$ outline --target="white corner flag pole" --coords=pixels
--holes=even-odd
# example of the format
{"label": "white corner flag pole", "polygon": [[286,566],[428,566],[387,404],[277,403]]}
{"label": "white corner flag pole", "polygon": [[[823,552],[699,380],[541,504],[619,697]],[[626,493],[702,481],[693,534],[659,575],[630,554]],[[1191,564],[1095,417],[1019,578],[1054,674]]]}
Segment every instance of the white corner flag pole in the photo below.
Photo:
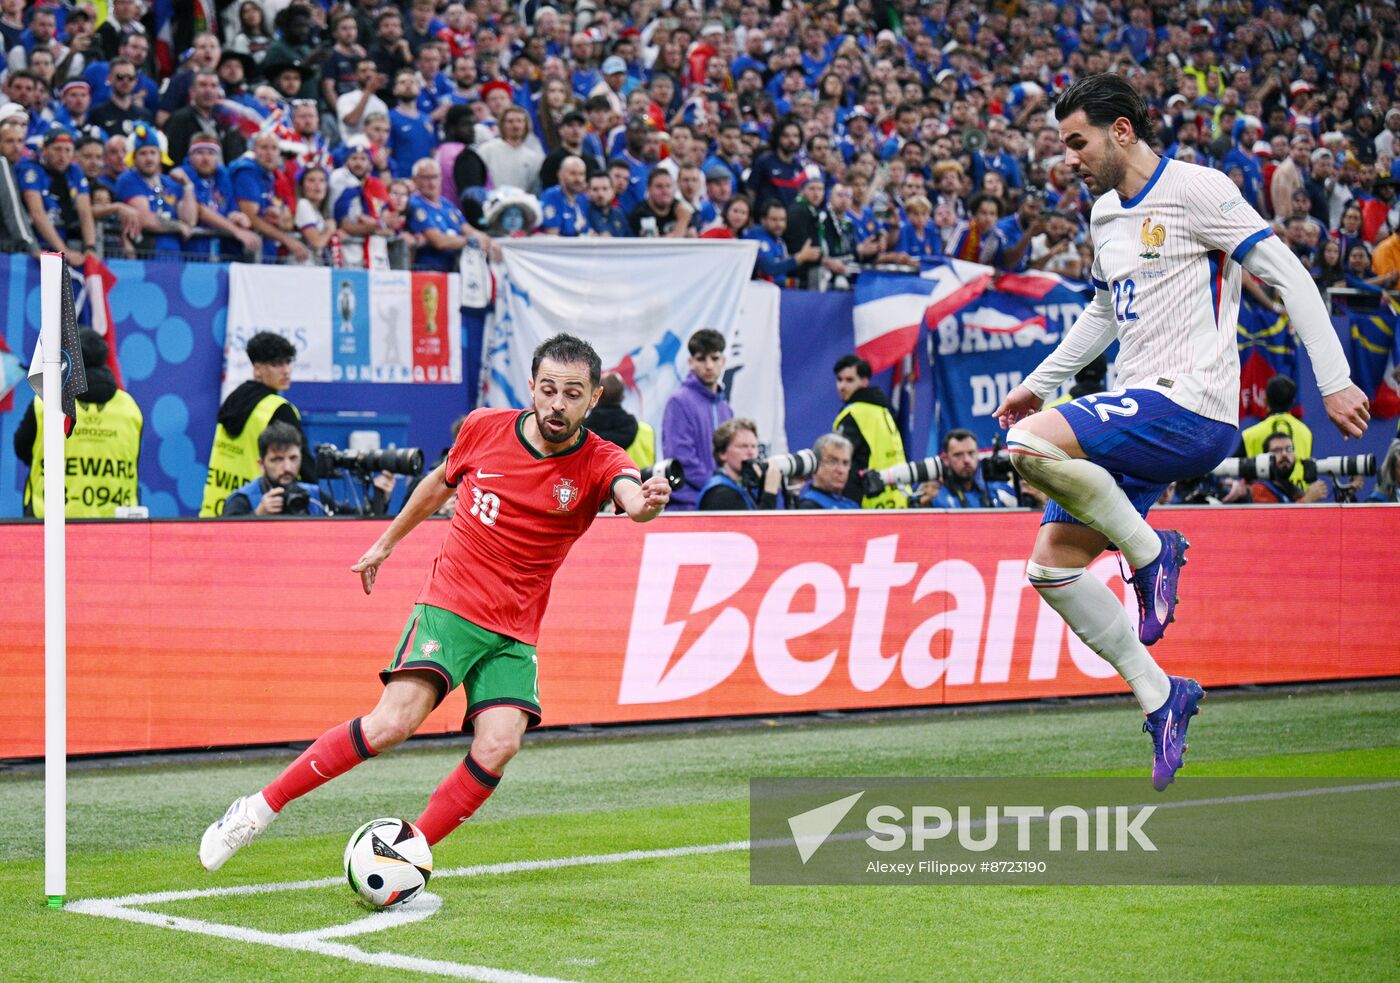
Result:
{"label": "white corner flag pole", "polygon": [[41,256],[41,333],[44,415],[44,456],[45,748],[45,890],[50,908],[62,907],[66,890],[66,689],[65,438],[61,396],[63,381],[60,292],[66,272],[62,255],[47,252]]}

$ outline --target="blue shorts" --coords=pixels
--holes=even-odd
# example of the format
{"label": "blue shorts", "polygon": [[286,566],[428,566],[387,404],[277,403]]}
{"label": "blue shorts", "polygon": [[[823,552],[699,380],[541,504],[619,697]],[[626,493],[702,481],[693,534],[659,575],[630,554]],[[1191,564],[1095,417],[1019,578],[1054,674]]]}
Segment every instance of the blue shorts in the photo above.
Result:
{"label": "blue shorts", "polygon": [[[1086,396],[1055,407],[1071,426],[1088,460],[1107,469],[1114,477],[1143,517],[1171,482],[1208,473],[1237,448],[1240,434],[1235,426],[1209,419],[1184,408],[1154,390],[1130,388]],[[1041,522],[1080,522],[1053,501],[1048,502]]]}

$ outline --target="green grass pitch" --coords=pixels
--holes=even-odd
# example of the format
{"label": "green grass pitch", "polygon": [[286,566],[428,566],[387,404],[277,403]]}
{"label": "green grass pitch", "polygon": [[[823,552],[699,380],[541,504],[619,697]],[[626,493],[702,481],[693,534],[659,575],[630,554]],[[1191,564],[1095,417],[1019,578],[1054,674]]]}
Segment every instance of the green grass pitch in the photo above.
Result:
{"label": "green grass pitch", "polygon": [[[33,771],[0,776],[0,848],[6,887],[0,904],[0,964],[7,980],[309,980],[422,979],[712,980],[1159,979],[1379,980],[1400,978],[1400,889],[1372,887],[753,887],[748,882],[747,853],[734,848],[549,868],[501,870],[490,865],[735,843],[747,837],[747,779],[756,776],[887,775],[1133,775],[1148,789],[1149,746],[1129,705],[1122,703],[802,723],[699,732],[590,737],[528,744],[483,812],[434,850],[437,871],[479,864],[487,872],[433,879],[442,907],[419,920],[340,938],[326,931],[367,917],[344,884],[180,899],[134,906],[152,925],[45,908],[42,893],[42,778]],[[366,818],[414,815],[464,748],[439,745],[404,749],[367,764],[291,806],[269,831],[213,877],[200,870],[194,854],[200,834],[234,797],[262,786],[290,756],[198,765],[184,762],[76,769],[70,777],[70,901],[339,877],[344,839]],[[1271,695],[1215,694],[1193,726],[1188,775],[1369,777],[1400,775],[1400,688],[1360,688]],[[221,936],[178,930],[189,924],[216,927]],[[264,942],[300,932],[304,945]]]}

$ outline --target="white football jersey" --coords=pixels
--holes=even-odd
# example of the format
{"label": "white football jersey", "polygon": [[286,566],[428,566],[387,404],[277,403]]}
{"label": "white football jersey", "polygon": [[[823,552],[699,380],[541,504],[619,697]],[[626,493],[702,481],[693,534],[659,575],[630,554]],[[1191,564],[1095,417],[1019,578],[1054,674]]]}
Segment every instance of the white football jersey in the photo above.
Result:
{"label": "white football jersey", "polygon": [[1237,426],[1240,373],[1236,334],[1243,259],[1254,245],[1273,233],[1225,173],[1163,157],[1150,180],[1138,194],[1125,201],[1111,188],[1094,203],[1090,231],[1094,248],[1093,277],[1096,287],[1108,293],[1120,343],[1116,364],[1118,388],[1152,388],[1187,409],[1211,419]]}

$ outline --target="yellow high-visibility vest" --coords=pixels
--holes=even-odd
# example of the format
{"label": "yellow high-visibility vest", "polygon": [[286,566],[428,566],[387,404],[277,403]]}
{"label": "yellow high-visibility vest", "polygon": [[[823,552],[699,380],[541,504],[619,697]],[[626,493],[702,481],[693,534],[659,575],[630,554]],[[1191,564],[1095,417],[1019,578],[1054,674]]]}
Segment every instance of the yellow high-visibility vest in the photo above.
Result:
{"label": "yellow high-visibility vest", "polygon": [[[138,505],[139,492],[137,471],[143,415],[135,401],[126,391],[118,390],[107,403],[76,402],[77,413],[73,429],[65,444],[65,514],[67,518],[113,518],[117,505]],[[29,476],[24,489],[24,501],[27,511],[36,517],[44,517],[44,409],[42,400],[36,397],[34,404],[37,427]]]}
{"label": "yellow high-visibility vest", "polygon": [[[869,470],[879,470],[906,462],[901,436],[893,417],[887,408],[873,403],[852,402],[843,409],[833,424],[833,430],[838,430],[843,419],[849,417],[853,419],[870,449]],[[909,502],[907,496],[897,488],[890,487],[876,496],[862,497],[862,508],[905,508]]]}
{"label": "yellow high-visibility vest", "polygon": [[244,428],[237,437],[231,436],[221,423],[217,426],[210,457],[208,475],[199,517],[216,517],[222,514],[225,500],[233,491],[262,474],[259,464],[258,439],[271,421],[274,414],[284,405],[291,406],[290,402],[278,394],[270,393],[262,398],[250,414]]}

